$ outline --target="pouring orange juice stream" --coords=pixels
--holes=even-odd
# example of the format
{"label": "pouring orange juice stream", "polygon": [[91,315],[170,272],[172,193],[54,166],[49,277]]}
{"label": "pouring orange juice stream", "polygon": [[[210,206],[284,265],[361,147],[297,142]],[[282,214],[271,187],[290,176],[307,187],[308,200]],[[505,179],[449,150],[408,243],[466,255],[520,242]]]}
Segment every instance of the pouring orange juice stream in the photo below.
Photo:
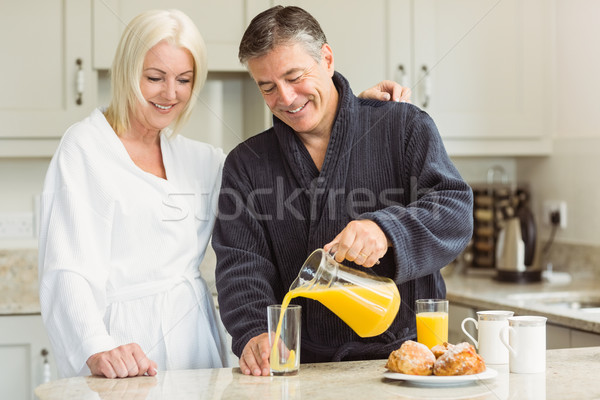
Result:
{"label": "pouring orange juice stream", "polygon": [[296,297],[305,297],[319,301],[337,315],[361,337],[371,337],[383,333],[392,323],[398,311],[400,303],[400,298],[397,287],[393,281],[380,279],[367,286],[362,286],[347,284],[332,286],[320,284],[303,286],[290,290],[283,299],[280,317],[271,351],[270,362],[273,369],[282,370],[293,367],[295,362],[295,355],[292,349],[288,356],[288,361],[282,364],[279,355],[278,345],[284,313],[291,300]]}

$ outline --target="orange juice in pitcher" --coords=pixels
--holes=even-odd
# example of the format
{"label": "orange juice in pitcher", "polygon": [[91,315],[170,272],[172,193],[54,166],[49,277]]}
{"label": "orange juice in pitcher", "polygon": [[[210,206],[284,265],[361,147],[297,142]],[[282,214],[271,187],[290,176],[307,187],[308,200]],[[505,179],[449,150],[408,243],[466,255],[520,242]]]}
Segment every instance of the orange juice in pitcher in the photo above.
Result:
{"label": "orange juice in pitcher", "polygon": [[392,282],[375,282],[369,287],[363,287],[355,285],[344,285],[328,287],[324,285],[316,285],[309,288],[300,287],[289,292],[290,299],[294,297],[304,297],[317,300],[333,312],[357,333],[360,337],[371,337],[381,334],[391,325],[399,309],[400,299],[396,285]]}
{"label": "orange juice in pitcher", "polygon": [[400,305],[400,296],[396,285],[391,279],[377,276],[341,265],[328,253],[321,249],[316,249],[307,259],[285,297],[282,306],[288,304],[291,299],[297,297],[304,297],[317,300],[331,310],[355,331],[360,337],[370,337],[378,335],[388,329],[396,316]]}
{"label": "orange juice in pitcher", "polygon": [[271,369],[272,373],[284,372],[292,367],[293,362],[297,362],[295,354],[290,354],[287,363],[282,364],[278,361],[280,357],[280,341],[281,323],[287,307],[292,299],[296,297],[303,297],[317,300],[337,315],[361,337],[370,337],[379,335],[387,330],[396,316],[400,305],[400,297],[396,284],[389,278],[380,277],[340,265],[330,254],[321,249],[316,249],[307,259],[283,300],[281,307],[280,322],[273,337],[271,353]]}

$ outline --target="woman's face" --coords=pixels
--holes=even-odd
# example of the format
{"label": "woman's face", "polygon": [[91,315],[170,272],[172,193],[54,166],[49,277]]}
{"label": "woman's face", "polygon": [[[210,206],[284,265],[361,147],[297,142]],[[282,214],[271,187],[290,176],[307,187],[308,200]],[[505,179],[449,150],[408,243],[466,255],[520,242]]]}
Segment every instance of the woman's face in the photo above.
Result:
{"label": "woman's face", "polygon": [[145,103],[141,103],[134,113],[133,126],[140,125],[143,129],[160,131],[171,124],[181,113],[190,99],[192,92],[194,63],[193,58],[188,50],[172,45],[166,41],[161,41],[149,50],[145,57],[140,87]]}

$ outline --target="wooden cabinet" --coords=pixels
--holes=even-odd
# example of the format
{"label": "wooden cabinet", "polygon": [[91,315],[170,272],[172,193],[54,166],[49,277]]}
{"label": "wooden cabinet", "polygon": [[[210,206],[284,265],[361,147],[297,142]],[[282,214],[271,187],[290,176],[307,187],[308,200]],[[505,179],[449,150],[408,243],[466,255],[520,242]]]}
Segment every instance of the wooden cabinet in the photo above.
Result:
{"label": "wooden cabinet", "polygon": [[[403,0],[389,2],[391,21],[389,25],[389,76],[410,86],[413,91],[413,102],[427,111],[434,118],[450,155],[543,155],[551,152],[547,113],[550,107],[544,82],[549,82],[552,22],[550,4],[541,0],[509,0],[500,2],[493,0]],[[405,21],[406,15],[410,15],[411,29],[396,20]]]}
{"label": "wooden cabinet", "polygon": [[50,373],[49,377],[51,381],[58,378],[55,366],[54,359],[42,320],[41,315],[26,315],[22,316],[0,316],[0,379],[1,385],[0,392],[3,399],[21,400],[34,399],[33,389],[43,383],[48,377],[44,375],[44,363],[45,359],[42,355],[42,350],[48,350],[47,358]]}
{"label": "wooden cabinet", "polygon": [[35,156],[51,154],[55,148],[57,140],[72,123],[87,116],[95,105],[96,83],[92,70],[90,21],[91,15],[91,5],[89,1],[71,0],[52,0],[40,1],[26,0],[17,2],[4,2],[0,16],[0,33],[5,39],[2,49],[2,62],[0,66],[0,74],[3,78],[2,86],[3,94],[0,98],[0,157],[27,155]]}
{"label": "wooden cabinet", "polygon": [[330,1],[301,0],[281,2],[303,7],[318,19],[334,51],[336,69],[347,77],[355,94],[384,79],[393,79],[413,89],[412,102],[427,111],[435,120],[449,153],[455,156],[485,156],[548,155],[551,151],[550,125],[548,115],[551,106],[545,83],[549,79],[552,44],[552,5],[542,0],[509,0],[501,2],[494,0],[378,0],[369,2],[334,0]]}
{"label": "wooden cabinet", "polygon": [[93,0],[93,37],[94,69],[109,69],[120,37],[124,28],[133,17],[146,10],[155,9],[175,8],[184,12],[195,22],[207,45],[208,59],[208,70],[213,71],[245,71],[244,67],[240,64],[237,58],[239,42],[247,25],[256,14],[270,6],[270,0],[225,0],[221,1],[197,0],[173,0],[167,3],[160,0]]}
{"label": "wooden cabinet", "polygon": [[[355,94],[384,79],[394,79],[413,89],[413,101],[433,116],[451,156],[486,156],[545,155],[551,152],[552,119],[547,115],[552,106],[548,90],[552,82],[553,60],[554,3],[541,0],[375,0],[368,2],[356,0],[284,0],[283,4],[295,4],[305,8],[319,20],[334,51],[336,68],[348,78]],[[53,0],[41,1],[26,0],[4,4],[0,16],[0,33],[10,38],[26,25],[31,27],[3,47],[3,61],[0,71],[4,77],[3,90],[11,95],[0,99],[0,157],[31,156],[50,156],[67,127],[87,116],[98,103],[98,73],[110,68],[117,43],[125,25],[141,11],[153,8],[179,8],[193,18],[207,43],[209,70],[213,72],[246,72],[236,59],[239,42],[248,23],[256,14],[274,4],[273,0],[173,0],[167,4],[159,0]],[[242,113],[254,106],[244,100]],[[258,113],[265,116],[264,107]]]}

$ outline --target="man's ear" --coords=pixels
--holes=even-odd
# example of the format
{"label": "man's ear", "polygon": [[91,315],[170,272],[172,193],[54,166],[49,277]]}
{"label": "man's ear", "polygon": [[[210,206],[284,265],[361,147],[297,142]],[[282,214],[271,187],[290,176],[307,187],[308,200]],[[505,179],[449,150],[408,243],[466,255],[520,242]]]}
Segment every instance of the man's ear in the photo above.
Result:
{"label": "man's ear", "polygon": [[330,73],[330,76],[333,76],[334,70],[335,70],[334,65],[334,61],[333,52],[329,44],[326,43],[322,45],[321,52],[321,59],[326,70]]}

